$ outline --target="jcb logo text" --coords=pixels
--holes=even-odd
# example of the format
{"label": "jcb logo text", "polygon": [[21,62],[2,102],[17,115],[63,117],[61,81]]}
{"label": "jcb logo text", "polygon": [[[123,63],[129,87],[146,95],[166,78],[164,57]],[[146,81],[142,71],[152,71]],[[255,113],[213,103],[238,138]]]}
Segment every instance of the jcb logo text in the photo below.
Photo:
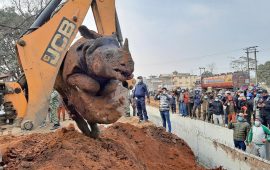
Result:
{"label": "jcb logo text", "polygon": [[63,18],[58,28],[51,41],[41,59],[45,62],[54,66],[56,66],[61,57],[62,52],[65,51],[70,40],[70,39],[74,32],[76,27],[76,25],[72,22],[65,18]]}

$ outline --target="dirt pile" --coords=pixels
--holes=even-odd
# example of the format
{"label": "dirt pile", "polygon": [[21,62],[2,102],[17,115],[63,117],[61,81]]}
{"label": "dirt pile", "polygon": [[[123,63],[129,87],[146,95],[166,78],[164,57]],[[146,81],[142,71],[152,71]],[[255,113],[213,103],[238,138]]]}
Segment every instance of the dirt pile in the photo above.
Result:
{"label": "dirt pile", "polygon": [[3,160],[8,169],[77,169],[113,169],[122,170],[135,169],[133,170],[152,169],[156,170],[163,169],[204,169],[196,165],[194,156],[191,150],[186,143],[174,135],[166,133],[163,128],[159,128],[152,125],[140,128],[126,123],[117,123],[103,130],[100,139],[95,140],[87,137],[76,131],[73,126],[61,129],[53,133],[37,134],[33,134],[24,136],[16,137],[5,136],[0,138],[0,146],[3,156]]}

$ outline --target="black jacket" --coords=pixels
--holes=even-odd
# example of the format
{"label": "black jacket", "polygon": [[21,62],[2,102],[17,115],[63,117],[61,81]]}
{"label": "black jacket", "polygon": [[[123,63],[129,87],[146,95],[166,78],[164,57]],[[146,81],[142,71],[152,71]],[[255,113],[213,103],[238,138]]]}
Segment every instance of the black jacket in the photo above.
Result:
{"label": "black jacket", "polygon": [[268,119],[270,119],[270,96],[265,100],[263,100],[263,103],[266,105],[264,107],[260,108],[261,115],[267,118]]}
{"label": "black jacket", "polygon": [[215,102],[211,103],[213,110],[213,114],[218,115],[223,115],[224,114],[223,107],[222,103],[219,101],[213,101]]}

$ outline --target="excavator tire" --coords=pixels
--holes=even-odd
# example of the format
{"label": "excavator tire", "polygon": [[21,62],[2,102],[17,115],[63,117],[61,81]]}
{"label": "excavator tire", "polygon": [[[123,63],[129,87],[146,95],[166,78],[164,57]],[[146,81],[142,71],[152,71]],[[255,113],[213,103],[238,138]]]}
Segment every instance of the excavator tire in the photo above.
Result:
{"label": "excavator tire", "polygon": [[25,89],[27,87],[27,83],[26,78],[24,74],[23,74],[17,79],[17,83],[19,83],[22,89]]}

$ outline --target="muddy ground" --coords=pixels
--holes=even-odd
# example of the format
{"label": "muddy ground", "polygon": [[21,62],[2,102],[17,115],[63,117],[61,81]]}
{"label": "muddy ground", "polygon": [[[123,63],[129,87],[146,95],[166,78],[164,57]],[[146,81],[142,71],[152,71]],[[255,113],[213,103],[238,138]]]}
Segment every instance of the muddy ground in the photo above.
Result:
{"label": "muddy ground", "polygon": [[134,118],[131,119],[116,123],[111,126],[102,129],[102,133],[100,139],[94,140],[83,135],[75,129],[73,125],[57,130],[56,132],[31,134],[19,136],[12,136],[8,135],[0,137],[0,147],[3,157],[3,161],[7,169],[76,169],[92,169],[101,170],[109,169],[126,170],[130,169],[139,170],[147,169],[151,170],[172,169],[204,169],[196,164],[195,157],[191,150],[185,142],[176,136],[168,133],[162,128],[156,127],[150,123],[137,124],[137,120]]}

